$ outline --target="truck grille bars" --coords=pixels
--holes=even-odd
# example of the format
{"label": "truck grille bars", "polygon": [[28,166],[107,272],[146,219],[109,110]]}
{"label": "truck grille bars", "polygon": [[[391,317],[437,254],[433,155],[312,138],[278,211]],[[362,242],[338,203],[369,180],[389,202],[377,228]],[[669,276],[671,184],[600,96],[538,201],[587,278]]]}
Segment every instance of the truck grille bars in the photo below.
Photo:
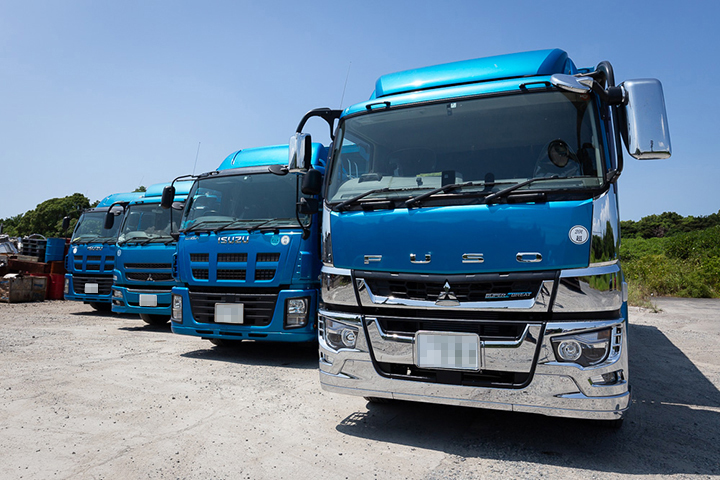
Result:
{"label": "truck grille bars", "polygon": [[190,291],[189,294],[191,308],[194,319],[199,323],[215,323],[215,303],[240,303],[244,304],[244,320],[243,325],[254,326],[264,326],[269,325],[272,319],[278,295],[275,293],[256,293],[250,292],[240,294],[236,293],[208,292]]}
{"label": "truck grille bars", "polygon": [[[281,254],[274,252],[256,253],[254,266],[248,253],[218,253],[216,257],[206,253],[191,253],[190,257],[192,277],[196,280],[223,281],[237,281],[244,282],[248,281],[248,270],[250,270],[250,281],[272,281],[275,277]],[[254,273],[251,268],[255,266]],[[212,266],[216,267],[213,272]]]}
{"label": "truck grille bars", "polygon": [[112,276],[106,275],[83,275],[73,274],[73,288],[75,293],[85,295],[85,283],[94,283],[98,284],[98,291],[97,295],[105,296],[106,295],[110,295],[113,282]]}

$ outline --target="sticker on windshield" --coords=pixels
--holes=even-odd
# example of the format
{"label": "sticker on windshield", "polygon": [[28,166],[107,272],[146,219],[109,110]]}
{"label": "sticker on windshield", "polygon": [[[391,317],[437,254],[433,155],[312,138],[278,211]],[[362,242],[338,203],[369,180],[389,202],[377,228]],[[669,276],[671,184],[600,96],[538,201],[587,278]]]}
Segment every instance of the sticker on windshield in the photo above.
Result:
{"label": "sticker on windshield", "polygon": [[576,225],[570,229],[569,233],[569,237],[572,242],[578,245],[582,245],[582,244],[586,243],[589,238],[588,230],[584,226]]}

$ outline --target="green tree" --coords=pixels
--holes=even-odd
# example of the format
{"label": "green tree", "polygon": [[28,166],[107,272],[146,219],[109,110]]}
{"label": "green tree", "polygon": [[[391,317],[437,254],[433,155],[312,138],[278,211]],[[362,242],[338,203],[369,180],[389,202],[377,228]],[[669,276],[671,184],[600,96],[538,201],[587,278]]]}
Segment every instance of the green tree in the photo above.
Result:
{"label": "green tree", "polygon": [[23,236],[33,234],[40,234],[47,237],[55,237],[63,235],[62,226],[63,219],[66,215],[71,218],[70,232],[79,218],[83,210],[90,207],[89,199],[80,193],[76,193],[67,197],[50,199],[43,202],[34,209],[22,214],[3,221],[5,225],[5,233],[14,236]]}
{"label": "green tree", "polygon": [[146,192],[146,187],[142,185],[140,185],[140,186],[136,188],[133,192],[133,193],[138,192]]}

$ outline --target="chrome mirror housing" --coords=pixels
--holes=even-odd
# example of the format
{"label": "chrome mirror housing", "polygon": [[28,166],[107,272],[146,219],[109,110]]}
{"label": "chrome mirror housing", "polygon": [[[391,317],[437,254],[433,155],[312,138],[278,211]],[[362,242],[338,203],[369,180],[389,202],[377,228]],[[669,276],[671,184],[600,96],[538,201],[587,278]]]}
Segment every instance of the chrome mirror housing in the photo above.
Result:
{"label": "chrome mirror housing", "polygon": [[289,144],[289,157],[288,168],[290,172],[297,172],[306,170],[310,167],[312,150],[312,142],[310,134],[295,133],[290,139]]}
{"label": "chrome mirror housing", "polygon": [[555,74],[551,76],[550,81],[552,85],[563,90],[581,94],[592,91],[593,79],[590,77],[576,77],[571,75],[561,74]]}
{"label": "chrome mirror housing", "polygon": [[671,146],[663,91],[661,83],[658,79],[639,79],[625,81],[621,85],[625,93],[626,103],[623,110],[624,121],[620,120],[621,133],[628,153],[636,159],[663,159],[671,157]]}

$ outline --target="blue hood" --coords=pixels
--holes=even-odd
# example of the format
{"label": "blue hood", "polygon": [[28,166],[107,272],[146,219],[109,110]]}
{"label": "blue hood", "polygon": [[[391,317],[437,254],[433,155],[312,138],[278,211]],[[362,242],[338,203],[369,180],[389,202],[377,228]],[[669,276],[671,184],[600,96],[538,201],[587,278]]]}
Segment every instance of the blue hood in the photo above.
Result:
{"label": "blue hood", "polygon": [[[592,200],[529,204],[511,204],[482,205],[372,211],[330,212],[334,267],[343,268],[402,273],[459,274],[549,270],[586,267],[589,261],[590,241],[587,234],[585,243],[575,244],[568,235],[573,227],[582,226],[590,233],[593,207]],[[517,261],[517,253],[538,253],[543,257],[540,262],[526,263]],[[482,254],[483,263],[463,263],[463,254]],[[416,260],[424,260],[427,253],[432,257],[429,263],[420,264],[410,262],[410,254],[416,254]],[[382,256],[381,260],[365,263],[365,255]]]}

